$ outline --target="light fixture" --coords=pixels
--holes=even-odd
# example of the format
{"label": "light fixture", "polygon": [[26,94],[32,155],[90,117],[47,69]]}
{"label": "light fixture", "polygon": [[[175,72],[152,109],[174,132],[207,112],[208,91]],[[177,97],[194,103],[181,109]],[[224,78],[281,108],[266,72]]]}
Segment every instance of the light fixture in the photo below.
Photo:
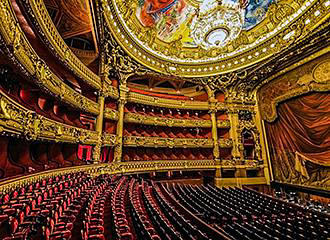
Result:
{"label": "light fixture", "polygon": [[225,1],[217,0],[204,0],[201,4],[196,13],[192,21],[191,27],[191,36],[196,44],[201,47],[207,50],[211,48],[216,48],[223,47],[231,41],[238,37],[242,29],[244,23],[245,9],[249,1],[245,0],[239,1],[239,3],[235,3],[229,0]]}

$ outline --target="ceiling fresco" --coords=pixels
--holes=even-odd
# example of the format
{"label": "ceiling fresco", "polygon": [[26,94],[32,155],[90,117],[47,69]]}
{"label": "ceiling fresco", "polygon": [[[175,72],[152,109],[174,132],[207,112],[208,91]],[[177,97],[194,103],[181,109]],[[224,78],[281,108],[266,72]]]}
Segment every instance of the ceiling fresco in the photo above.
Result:
{"label": "ceiling fresco", "polygon": [[[199,47],[198,41],[194,35],[194,32],[198,31],[201,25],[200,22],[206,20],[205,26],[212,25],[212,21],[216,21],[222,19],[230,18],[230,22],[238,21],[238,33],[242,30],[250,29],[257,25],[264,18],[269,7],[274,0],[268,0],[264,1],[256,0],[224,0],[221,2],[214,0],[195,1],[191,0],[141,0],[137,2],[136,12],[136,16],[140,23],[145,27],[154,28],[157,38],[168,43],[177,40],[181,41],[183,47]],[[226,23],[224,22],[207,31],[209,40],[207,41],[218,42],[220,46],[226,39],[230,30],[226,28]],[[221,14],[213,14],[214,17],[204,17],[216,11]]]}
{"label": "ceiling fresco", "polygon": [[217,75],[242,69],[251,66],[268,58],[288,47],[295,41],[301,39],[319,25],[329,14],[329,0],[323,0],[193,0],[102,0],[101,2],[106,22],[116,40],[126,52],[131,57],[143,65],[158,72],[183,77],[201,77]]}

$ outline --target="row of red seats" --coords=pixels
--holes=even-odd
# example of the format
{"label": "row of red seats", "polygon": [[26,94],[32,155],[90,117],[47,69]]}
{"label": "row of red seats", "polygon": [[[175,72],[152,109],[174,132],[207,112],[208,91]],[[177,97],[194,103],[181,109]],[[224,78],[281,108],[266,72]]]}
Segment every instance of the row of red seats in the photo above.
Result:
{"label": "row of red seats", "polygon": [[167,148],[124,148],[123,155],[123,161],[147,161],[170,160],[204,160],[213,159],[213,154],[212,149],[188,148],[187,149],[183,148],[175,148],[171,149]]}
{"label": "row of red seats", "polygon": [[150,106],[146,105],[134,104],[128,104],[126,105],[125,106],[125,112],[128,112],[135,113],[147,116],[161,117],[168,118],[184,119],[195,120],[211,120],[210,116],[207,111],[197,110],[176,109],[164,108]]}
{"label": "row of red seats", "polygon": [[211,128],[190,128],[164,127],[144,125],[140,125],[127,124],[125,127],[124,132],[124,136],[137,136],[150,137],[173,138],[206,138],[211,139],[212,135]]}
{"label": "row of red seats", "polygon": [[40,89],[31,86],[27,87],[21,87],[19,81],[18,84],[10,89],[3,88],[2,89],[0,85],[1,91],[6,92],[9,96],[22,105],[31,110],[37,113],[50,119],[76,127],[90,129],[94,129],[94,121],[91,120],[82,116],[79,111],[77,111],[65,105],[61,104],[55,100],[50,97],[48,97],[40,91]]}
{"label": "row of red seats", "polygon": [[[4,239],[12,239],[18,236],[26,237],[31,234],[40,234],[41,226],[29,225],[23,224],[25,219],[39,219],[48,220],[47,217],[55,218],[57,220],[56,215],[64,216],[70,204],[70,199],[72,199],[81,192],[68,192],[73,188],[79,184],[83,190],[89,183],[81,185],[82,181],[87,180],[85,175],[77,173],[79,174],[66,175],[52,179],[52,178],[38,182],[25,188],[23,187],[18,190],[13,191],[11,194],[7,194],[2,198],[1,207],[1,227],[8,228],[8,224],[11,226],[10,231],[3,235]],[[45,221],[49,225],[53,223],[49,221]]]}
{"label": "row of red seats", "polygon": [[129,189],[129,195],[133,211],[133,219],[140,224],[137,224],[138,228],[139,228],[137,232],[138,238],[145,239],[143,238],[155,240],[157,239],[159,240],[161,239],[159,235],[157,234],[155,229],[149,218],[144,206],[143,205],[141,197],[141,188],[134,178],[132,178],[130,182]]}
{"label": "row of red seats", "polygon": [[128,221],[128,217],[126,211],[127,208],[125,198],[126,200],[126,195],[128,188],[128,182],[126,177],[122,177],[118,182],[115,188],[111,198],[111,206],[113,215],[113,219],[117,236],[120,239],[127,240],[131,240],[135,239],[132,228],[131,224],[132,223]]}
{"label": "row of red seats", "polygon": [[[14,191],[10,194],[7,194],[1,198],[0,217],[0,234],[0,239],[49,239],[70,239],[72,236],[72,231],[76,221],[81,212],[85,210],[87,203],[87,208],[91,202],[89,199],[96,201],[95,194],[102,194],[107,183],[99,184],[101,179],[91,179],[87,174],[81,173],[74,173],[76,174],[65,175],[38,182]],[[6,229],[6,231],[1,231],[1,229]]]}
{"label": "row of red seats", "polygon": [[[91,239],[100,240],[105,240],[104,233],[104,212],[105,202],[111,191],[109,187],[109,182],[104,181],[101,185],[100,184],[97,188],[93,193],[89,200],[88,199],[87,210],[85,214],[83,224],[83,228],[81,231],[83,240]],[[107,177],[102,177],[105,178]]]}

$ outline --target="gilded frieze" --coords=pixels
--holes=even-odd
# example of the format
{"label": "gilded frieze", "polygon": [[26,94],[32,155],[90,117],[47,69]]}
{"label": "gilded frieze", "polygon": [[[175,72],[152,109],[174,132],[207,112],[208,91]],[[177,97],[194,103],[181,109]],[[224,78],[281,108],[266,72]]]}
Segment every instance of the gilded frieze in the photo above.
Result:
{"label": "gilded frieze", "polygon": [[101,167],[98,165],[84,165],[86,166],[81,166],[69,167],[58,169],[49,170],[38,173],[28,175],[0,182],[0,191],[2,194],[7,193],[9,193],[18,188],[25,187],[31,184],[33,184],[41,180],[46,179],[52,178],[58,176],[80,172],[84,172],[92,174],[93,173],[99,169]]}
{"label": "gilded frieze", "polygon": [[96,89],[101,89],[101,81],[99,76],[94,73],[84,64],[80,61],[67,45],[62,38],[58,32],[55,25],[50,17],[43,0],[25,0],[23,1],[30,11],[29,12],[34,22],[34,26],[38,27],[39,32],[40,31],[42,38],[44,38],[45,42],[49,44],[51,48],[58,57],[59,60],[64,62],[77,76],[88,84]]}
{"label": "gilded frieze", "polygon": [[116,145],[116,136],[115,134],[103,133],[102,140],[103,146],[112,146]]}
{"label": "gilded frieze", "polygon": [[118,111],[114,110],[115,109],[105,108],[104,111],[104,118],[107,119],[114,120],[118,120]]}
{"label": "gilded frieze", "polygon": [[7,135],[13,135],[25,137],[28,140],[45,140],[59,142],[81,143],[95,145],[98,141],[98,133],[95,131],[87,130],[75,127],[58,122],[39,115],[32,111],[28,110],[11,99],[2,92],[0,92],[0,132]]}
{"label": "gilded frieze", "polygon": [[150,147],[168,147],[173,148],[177,147],[198,148],[212,148],[213,146],[213,141],[212,139],[190,138],[170,138],[148,137],[142,137],[127,136],[123,137],[123,142],[124,146],[129,146]]}
{"label": "gilded frieze", "polygon": [[2,1],[0,4],[0,29],[1,37],[6,44],[5,49],[9,54],[13,54],[14,58],[12,61],[16,61],[24,67],[26,71],[33,79],[39,85],[47,91],[58,97],[65,102],[85,112],[89,112],[97,115],[99,112],[99,108],[98,104],[77,92],[64,83],[57,75],[52,72],[44,61],[39,57],[30,44],[19,24],[13,12],[10,1]]}
{"label": "gilded frieze", "polygon": [[137,93],[131,92],[129,92],[127,100],[128,102],[132,102],[137,103],[149,105],[161,107],[174,108],[184,109],[203,110],[208,110],[208,102],[196,101],[189,101],[177,100],[161,98],[149,96]]}
{"label": "gilded frieze", "polygon": [[213,160],[179,160],[171,161],[165,160],[167,161],[161,161],[127,162],[123,162],[114,166],[106,168],[102,171],[106,172],[110,170],[110,172],[119,174],[122,173],[127,173],[146,172],[157,171],[180,170],[186,170],[211,169],[215,169],[215,164]]}
{"label": "gilded frieze", "polygon": [[330,85],[329,83],[330,79],[329,68],[330,58],[330,54],[328,53],[317,58],[298,67],[283,75],[278,77],[267,84],[263,86],[259,89],[258,96],[259,107],[262,119],[266,120],[270,122],[275,120],[277,116],[276,107],[279,103],[291,98],[307,93],[311,91],[330,91]]}
{"label": "gilded frieze", "polygon": [[[101,2],[105,18],[110,30],[123,49],[135,60],[155,71],[178,76],[191,77],[197,77],[208,76],[232,71],[250,66],[270,57],[287,47],[293,42],[303,38],[312,31],[329,16],[329,5],[327,0],[285,0],[277,1],[271,4],[268,9],[264,19],[257,25],[251,28],[241,31],[237,38],[236,38],[222,47],[214,47],[207,49],[200,47],[193,47],[185,46],[186,42],[186,31],[171,39],[165,41],[160,39],[160,33],[156,29],[159,25],[147,27],[142,24],[137,20],[138,16],[140,2],[133,0],[129,1],[113,0],[102,0]],[[200,15],[201,8],[194,13]],[[212,20],[210,24],[215,23]],[[204,18],[201,14],[200,18]]]}
{"label": "gilded frieze", "polygon": [[[135,113],[131,113],[127,112],[124,117],[124,122],[135,123],[149,125],[161,126],[174,127],[197,127],[210,128],[211,126],[211,121],[209,120],[198,120],[180,119],[168,118],[149,116],[139,114]],[[222,126],[227,126],[229,123],[226,121],[219,121],[219,125]]]}

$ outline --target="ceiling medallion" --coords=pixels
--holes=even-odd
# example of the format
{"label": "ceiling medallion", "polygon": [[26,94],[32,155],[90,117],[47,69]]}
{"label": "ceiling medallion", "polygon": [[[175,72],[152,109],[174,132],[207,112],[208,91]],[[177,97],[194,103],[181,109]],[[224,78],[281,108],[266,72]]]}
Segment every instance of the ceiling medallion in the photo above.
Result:
{"label": "ceiling medallion", "polygon": [[245,9],[249,3],[248,0],[237,2],[224,2],[220,0],[208,0],[203,2],[198,10],[198,14],[195,15],[190,26],[191,32],[191,36],[196,44],[206,50],[213,48],[223,47],[229,42],[237,38],[242,30],[245,19]]}

